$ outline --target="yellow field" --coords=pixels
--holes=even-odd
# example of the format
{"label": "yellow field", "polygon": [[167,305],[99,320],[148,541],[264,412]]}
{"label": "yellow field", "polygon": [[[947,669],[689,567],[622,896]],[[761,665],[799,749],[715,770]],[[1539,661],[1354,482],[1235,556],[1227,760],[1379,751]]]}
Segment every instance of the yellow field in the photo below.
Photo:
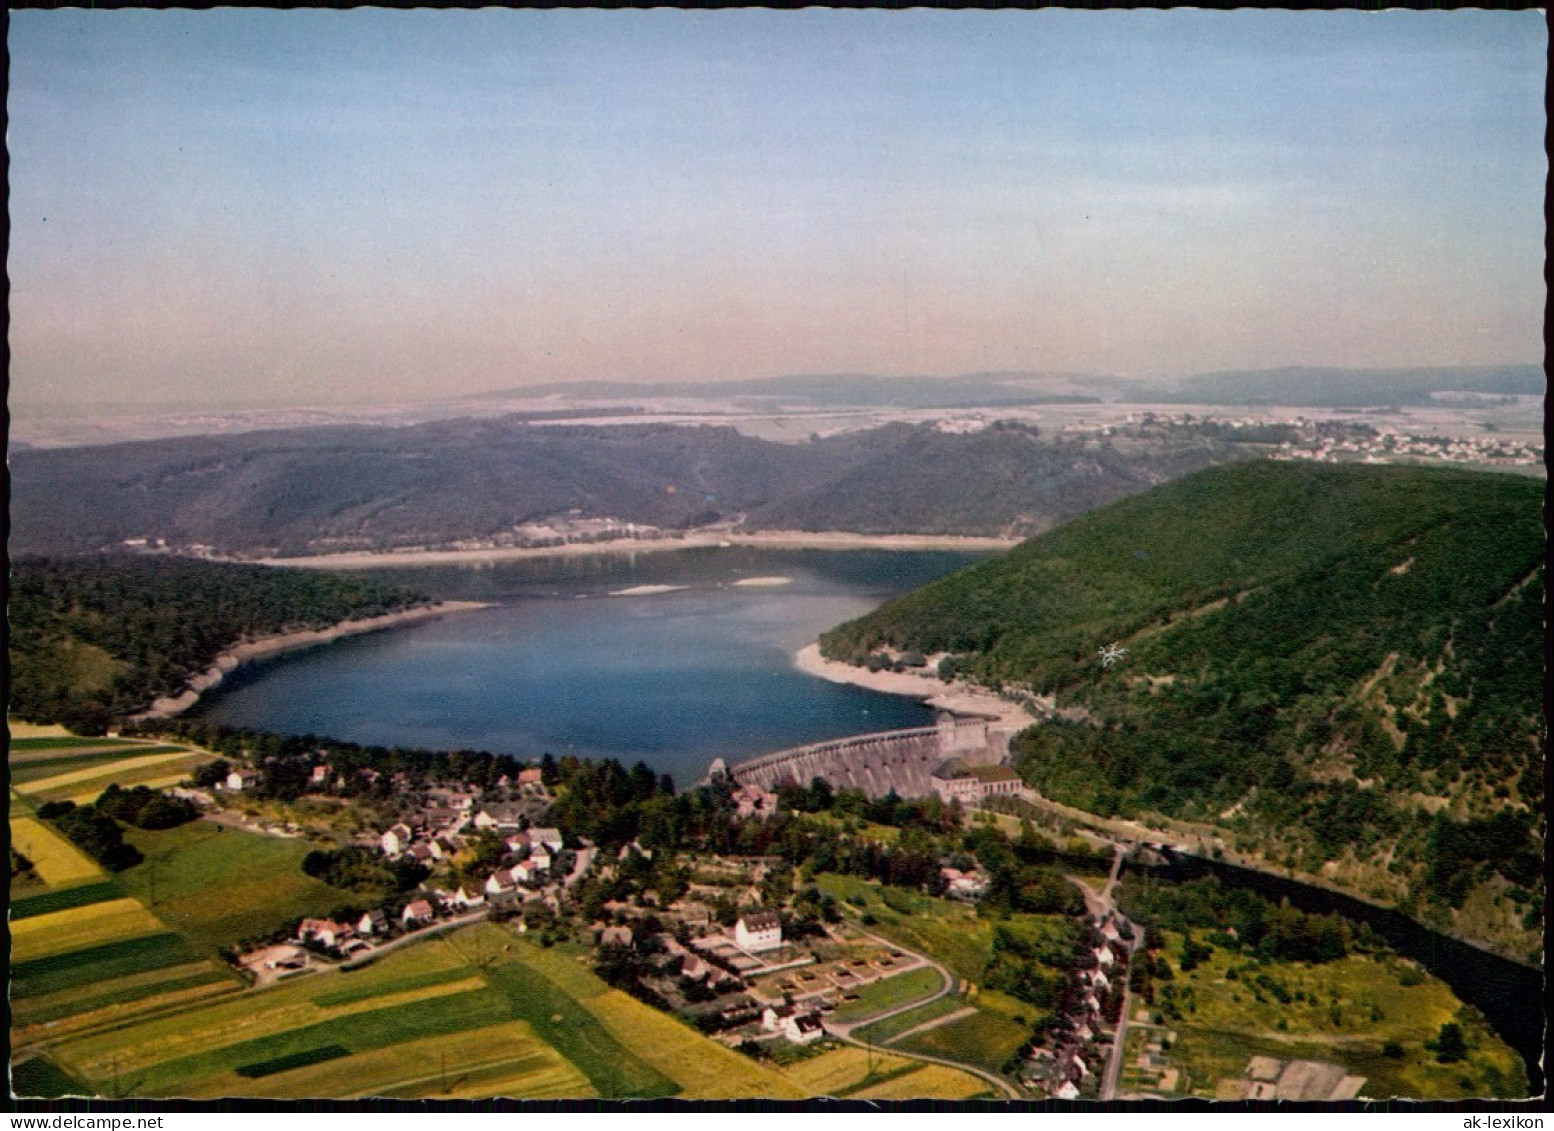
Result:
{"label": "yellow field", "polygon": [[305,997],[320,992],[311,982],[295,987],[283,987],[257,995],[244,995],[241,1000],[221,1002],[195,1012],[154,1020],[138,1028],[133,1047],[125,1047],[122,1033],[95,1034],[60,1047],[58,1057],[91,1078],[100,1078],[117,1064],[119,1071],[130,1071],[201,1052],[316,1024],[345,1016],[482,988],[484,981],[476,975],[458,981],[370,997],[341,1005],[322,1007]]}
{"label": "yellow field", "polygon": [[109,941],[139,937],[164,931],[166,927],[135,899],[122,898],[23,919],[10,924],[12,937],[12,961],[24,961],[80,949]]}
{"label": "yellow field", "polygon": [[14,787],[18,792],[29,796],[49,792],[80,783],[102,779],[104,787],[118,776],[127,775],[144,768],[199,757],[186,750],[179,750],[122,759],[115,762],[97,765],[19,784]]}
{"label": "yellow field", "polygon": [[268,1077],[248,1079],[229,1071],[199,1082],[192,1094],[212,1097],[232,1095],[283,1098],[305,1096],[368,1097],[392,1094],[407,1098],[448,1096],[466,1098],[513,1094],[529,1098],[590,1098],[598,1095],[575,1068],[535,1037],[526,1022],[515,1021],[454,1034],[420,1039],[291,1070]]}
{"label": "yellow field", "polygon": [[810,1095],[788,1078],[698,1034],[686,1026],[616,989],[582,1002],[622,1044],[683,1087],[679,1100],[748,1098],[801,1099]]}
{"label": "yellow field", "polygon": [[909,1059],[850,1046],[844,1046],[814,1058],[802,1061],[783,1070],[792,1082],[811,1096],[832,1096],[863,1081],[869,1073],[871,1064],[875,1073],[881,1074],[899,1070],[915,1063]]}
{"label": "yellow field", "polygon": [[62,837],[30,816],[10,820],[10,827],[13,846],[32,862],[40,878],[50,886],[63,886],[103,875],[97,865]]}
{"label": "yellow field", "polygon": [[851,1094],[848,1099],[904,1100],[911,1099],[961,1099],[993,1090],[988,1083],[967,1073],[941,1065],[926,1065],[922,1069]]}
{"label": "yellow field", "polygon": [[10,735],[14,739],[54,737],[72,737],[72,733],[62,726],[57,724],[40,725],[23,722],[8,718],[7,725]]}

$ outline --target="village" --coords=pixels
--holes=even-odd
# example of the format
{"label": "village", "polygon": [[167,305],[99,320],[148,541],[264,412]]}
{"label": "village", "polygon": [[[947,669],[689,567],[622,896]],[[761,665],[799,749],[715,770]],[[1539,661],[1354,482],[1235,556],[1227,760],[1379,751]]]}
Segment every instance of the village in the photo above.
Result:
{"label": "village", "polygon": [[[677,891],[654,888],[654,850],[634,841],[609,852],[548,822],[555,799],[537,765],[497,778],[489,788],[443,781],[410,791],[403,782],[370,783],[397,798],[391,825],[355,836],[351,849],[419,878],[413,888],[348,916],[301,918],[281,936],[258,941],[234,959],[257,985],[370,964],[380,953],[486,919],[549,938],[567,921],[591,945],[601,976],[734,1050],[782,1062],[822,1044],[867,1043],[867,1027],[898,1014],[913,1014],[945,997],[977,993],[930,956],[879,936],[790,878],[780,857],[701,853],[688,862]],[[1125,1006],[1135,929],[1112,908],[1087,912],[1055,1010],[1031,1037],[1018,1068],[1002,1085],[1013,1094],[1069,1100],[1102,1097]],[[1017,787],[1018,779],[1006,766],[975,766],[951,758],[931,775],[936,793],[947,803],[972,806]],[[175,791],[201,805],[209,819],[230,820],[263,783],[264,765],[232,765],[221,780]],[[940,862],[934,886],[944,898],[973,908],[987,891],[989,875],[964,854]],[[768,820],[782,812],[778,794],[755,784],[730,783],[733,818],[740,822]],[[323,796],[343,781],[338,770],[322,760],[308,770],[306,790]],[[284,838],[305,832],[290,822],[248,826]],[[469,878],[472,854],[485,863],[476,880]],[[942,1015],[950,1022],[972,1012],[965,1008]],[[912,1032],[941,1023],[932,1017]]]}

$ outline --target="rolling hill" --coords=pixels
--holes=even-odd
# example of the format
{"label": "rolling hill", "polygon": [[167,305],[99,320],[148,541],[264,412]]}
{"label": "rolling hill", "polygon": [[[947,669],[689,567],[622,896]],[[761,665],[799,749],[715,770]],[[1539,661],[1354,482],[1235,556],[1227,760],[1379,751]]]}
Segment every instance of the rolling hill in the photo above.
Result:
{"label": "rolling hill", "polygon": [[[1102,814],[1157,814],[1219,826],[1243,850],[1399,904],[1435,922],[1516,950],[1542,946],[1541,658],[1544,542],[1540,484],[1510,476],[1427,468],[1258,462],[1208,469],[1085,515],[1008,553],[932,584],[822,637],[825,655],[858,663],[879,650],[955,653],[962,671],[1015,694],[1053,695],[1058,716],[1018,738],[1016,765],[1047,796]],[[1114,642],[1128,651],[1113,667],[1102,665],[1097,650]]]}
{"label": "rolling hill", "polygon": [[673,530],[740,518],[749,529],[855,530],[874,533],[995,534],[1043,529],[1083,510],[1211,463],[1256,452],[1255,446],[1202,436],[1154,442],[1051,438],[1028,426],[1005,425],[965,434],[900,423],[787,445],[749,437],[727,427],[655,425],[540,426],[520,418],[443,421],[406,427],[326,426],[12,453],[12,553],[76,554],[121,549],[128,539],[162,539],[173,549],[199,546],[238,557],[284,556],[447,543],[497,536],[519,525],[557,517],[611,518]]}

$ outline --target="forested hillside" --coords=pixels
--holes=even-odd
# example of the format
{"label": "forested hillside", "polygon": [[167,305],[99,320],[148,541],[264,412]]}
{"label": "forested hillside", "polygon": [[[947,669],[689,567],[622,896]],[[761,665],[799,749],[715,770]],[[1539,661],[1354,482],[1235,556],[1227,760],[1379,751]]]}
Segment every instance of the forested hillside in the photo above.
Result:
{"label": "forested hillside", "polygon": [[[1026,732],[1017,742],[1017,767],[1048,796],[1103,814],[1160,814],[1218,825],[1244,850],[1402,904],[1478,937],[1529,948],[1542,931],[1542,484],[1508,476],[1435,469],[1267,462],[1211,469],[1104,508],[1022,544],[1009,554],[938,581],[822,638],[826,655],[858,662],[880,649],[955,653],[961,670],[1012,691],[1054,696],[1062,716]],[[1114,643],[1128,650],[1113,666],[1103,666],[1098,650]]]}
{"label": "forested hillside", "polygon": [[293,630],[322,628],[343,620],[374,616],[430,602],[420,594],[360,578],[171,558],[114,556],[76,559],[23,558],[13,561],[8,613],[11,674],[9,714],[20,719],[42,723],[59,722],[84,733],[98,732],[113,719],[142,709],[156,697],[178,692],[191,674],[207,669],[220,653],[241,640]]}
{"label": "forested hillside", "polygon": [[856,530],[873,533],[997,534],[1037,529],[1187,471],[1261,451],[1256,446],[1193,433],[1145,442],[1097,437],[1074,441],[1012,424],[961,435],[901,424],[788,444],[757,440],[729,428],[659,425],[541,426],[519,419],[446,421],[410,427],[328,427],[12,453],[12,552],[61,554],[120,549],[128,539],[162,539],[174,549],[201,546],[232,556],[282,556],[448,543],[510,534],[517,525],[558,517],[611,518],[673,530],[740,518],[752,529]]}

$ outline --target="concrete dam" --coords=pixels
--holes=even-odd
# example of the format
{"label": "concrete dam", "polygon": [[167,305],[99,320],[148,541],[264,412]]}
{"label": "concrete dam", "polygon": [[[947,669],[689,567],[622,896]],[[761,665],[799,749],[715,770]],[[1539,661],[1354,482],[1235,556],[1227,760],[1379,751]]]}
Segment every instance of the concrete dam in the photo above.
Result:
{"label": "concrete dam", "polygon": [[834,789],[855,788],[874,799],[892,791],[904,798],[934,795],[931,773],[938,765],[952,758],[976,765],[995,765],[1006,761],[1009,741],[1017,728],[984,720],[943,717],[936,726],[859,735],[781,751],[737,763],[725,771],[739,785],[755,785],[774,792],[787,783],[806,785],[815,777],[824,778]]}

